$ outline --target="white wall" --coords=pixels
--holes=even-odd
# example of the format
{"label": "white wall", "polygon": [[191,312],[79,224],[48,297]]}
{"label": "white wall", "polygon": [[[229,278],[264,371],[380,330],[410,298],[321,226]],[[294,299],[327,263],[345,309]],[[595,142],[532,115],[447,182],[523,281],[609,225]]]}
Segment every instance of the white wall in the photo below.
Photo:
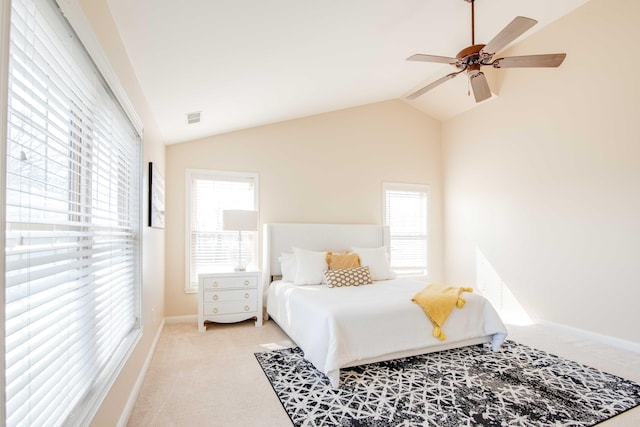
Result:
{"label": "white wall", "polygon": [[487,270],[481,264],[482,258],[529,314],[534,317],[640,343],[639,313],[640,287],[640,87],[638,80],[637,42],[640,38],[640,3],[636,0],[594,0],[540,31],[511,51],[511,55],[559,52],[568,52],[565,62],[559,69],[502,70],[499,97],[443,124],[446,278],[451,283],[476,286],[478,272]]}
{"label": "white wall", "polygon": [[393,100],[309,117],[174,145],[167,146],[167,197],[166,308],[168,316],[197,314],[197,295],[184,293],[185,260],[185,172],[186,168],[255,172],[259,174],[260,200],[260,222],[355,223],[382,224],[382,182],[387,181],[426,184],[430,185],[431,209],[431,277],[435,280],[442,280],[442,213],[440,124],[400,101]]}

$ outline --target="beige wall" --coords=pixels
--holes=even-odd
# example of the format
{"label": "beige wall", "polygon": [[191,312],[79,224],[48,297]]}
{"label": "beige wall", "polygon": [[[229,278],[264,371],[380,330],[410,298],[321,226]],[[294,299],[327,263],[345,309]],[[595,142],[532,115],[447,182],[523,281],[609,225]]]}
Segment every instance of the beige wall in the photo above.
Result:
{"label": "beige wall", "polygon": [[640,3],[636,0],[594,0],[534,35],[508,53],[516,55],[565,51],[569,55],[559,69],[504,70],[499,97],[443,124],[446,264],[446,276],[449,282],[475,286],[478,261],[484,257],[501,280],[532,317],[640,343],[638,302],[640,298],[640,87],[637,74],[640,61],[635,53],[640,35]]}
{"label": "beige wall", "polygon": [[166,288],[166,316],[193,315],[197,313],[197,295],[184,293],[185,271],[185,172],[187,168],[255,172],[259,174],[260,223],[281,222],[337,223],[382,223],[382,182],[387,181],[430,184],[432,247],[432,277],[438,281],[442,276],[442,217],[440,124],[400,101],[394,100],[319,115],[174,145],[167,146],[167,169]]}
{"label": "beige wall", "polygon": [[112,67],[128,97],[143,122],[144,129],[143,158],[144,173],[143,182],[143,202],[144,209],[142,233],[143,259],[142,317],[143,329],[143,336],[110,391],[92,422],[93,426],[113,426],[117,425],[143,367],[164,316],[164,230],[147,228],[147,214],[148,162],[152,160],[163,172],[165,165],[165,150],[156,125],[153,120],[150,110],[142,93],[124,50],[107,6],[106,0],[78,0],[92,27]]}
{"label": "beige wall", "polygon": [[[506,70],[499,85],[500,97],[441,125],[400,101],[388,101],[166,147],[166,152],[109,13],[106,0],[79,0],[115,71],[145,125],[144,164],[153,160],[165,174],[167,185],[167,230],[143,228],[143,337],[95,418],[93,426],[116,425],[145,361],[163,316],[195,315],[196,296],[184,294],[184,181],[186,168],[257,172],[260,177],[260,222],[288,222],[381,223],[383,180],[431,185],[431,278],[439,282],[445,275],[450,283],[477,285],[477,259],[484,258],[532,316],[640,343],[636,302],[640,296],[640,191],[639,95],[635,72],[634,42],[640,35],[633,18],[640,15],[640,4],[635,0],[594,0],[516,47],[513,55],[565,50],[570,56],[558,70]],[[626,57],[626,64],[614,61]],[[149,180],[145,169],[145,189]]]}

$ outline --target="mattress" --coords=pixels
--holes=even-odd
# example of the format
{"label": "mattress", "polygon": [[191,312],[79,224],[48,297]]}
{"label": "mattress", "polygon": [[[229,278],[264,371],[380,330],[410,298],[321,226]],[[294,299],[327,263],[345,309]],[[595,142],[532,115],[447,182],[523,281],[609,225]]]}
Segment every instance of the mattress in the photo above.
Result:
{"label": "mattress", "polygon": [[455,308],[443,326],[447,341],[441,341],[432,335],[433,326],[420,307],[411,301],[412,296],[425,287],[425,282],[404,278],[375,282],[370,285],[330,288],[325,285],[295,285],[290,282],[276,281],[269,286],[267,293],[267,312],[303,351],[306,359],[327,376],[335,387],[339,385],[339,369],[389,358],[404,354],[417,354],[474,344],[487,341],[491,343],[495,352],[505,340],[507,331],[496,311],[484,297],[474,293],[463,293],[467,303],[462,309]]}

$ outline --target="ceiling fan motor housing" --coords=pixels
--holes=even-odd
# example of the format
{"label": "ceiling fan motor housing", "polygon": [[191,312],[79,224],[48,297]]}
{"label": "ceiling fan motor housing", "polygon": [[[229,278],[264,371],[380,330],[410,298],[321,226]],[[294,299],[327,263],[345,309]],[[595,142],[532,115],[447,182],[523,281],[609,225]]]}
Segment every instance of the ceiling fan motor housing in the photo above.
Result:
{"label": "ceiling fan motor housing", "polygon": [[458,53],[456,57],[459,60],[456,62],[456,66],[458,69],[471,71],[474,70],[479,70],[482,63],[481,60],[481,56],[480,51],[486,46],[483,44],[477,44],[468,47],[462,50]]}

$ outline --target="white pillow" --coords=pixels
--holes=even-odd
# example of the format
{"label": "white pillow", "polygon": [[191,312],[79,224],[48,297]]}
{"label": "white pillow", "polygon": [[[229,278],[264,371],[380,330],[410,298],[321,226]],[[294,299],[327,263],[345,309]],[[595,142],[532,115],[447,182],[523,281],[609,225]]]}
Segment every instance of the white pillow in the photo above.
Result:
{"label": "white pillow", "polygon": [[350,249],[360,256],[360,266],[368,266],[373,280],[383,280],[392,279],[396,277],[391,268],[385,246],[377,248],[360,248],[354,247]]}
{"label": "white pillow", "polygon": [[287,253],[283,252],[279,258],[280,263],[281,267],[282,279],[284,281],[290,282],[294,282],[296,274],[296,259],[294,253]]}
{"label": "white pillow", "polygon": [[313,285],[323,283],[324,277],[324,272],[328,269],[326,261],[327,252],[312,251],[294,247],[293,249],[296,262],[296,270],[294,284],[299,285]]}

